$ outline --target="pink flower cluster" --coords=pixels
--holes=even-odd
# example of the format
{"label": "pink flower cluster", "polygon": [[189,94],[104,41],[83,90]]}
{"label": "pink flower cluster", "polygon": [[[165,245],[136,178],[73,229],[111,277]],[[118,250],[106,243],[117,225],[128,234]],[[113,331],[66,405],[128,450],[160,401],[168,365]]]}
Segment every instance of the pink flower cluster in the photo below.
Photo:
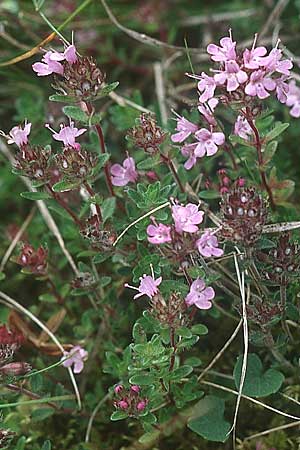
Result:
{"label": "pink flower cluster", "polygon": [[148,399],[144,397],[141,397],[141,387],[138,385],[133,385],[127,390],[123,385],[119,384],[114,387],[114,392],[117,398],[114,402],[114,406],[118,409],[126,411],[129,416],[135,416],[140,413],[144,411],[148,404]]}
{"label": "pink flower cluster", "polygon": [[172,217],[175,225],[167,225],[160,223],[157,224],[153,218],[154,223],[147,226],[147,234],[148,240],[151,244],[158,245],[167,243],[172,244],[174,235],[181,236],[185,233],[189,235],[195,236],[194,242],[195,248],[197,248],[200,254],[205,257],[218,257],[223,255],[223,250],[219,248],[217,237],[212,232],[208,231],[204,232],[200,237],[198,236],[199,230],[199,225],[203,222],[204,214],[196,204],[189,203],[185,206],[177,204],[172,205]]}
{"label": "pink flower cluster", "polygon": [[46,76],[55,73],[63,76],[64,71],[64,67],[61,61],[66,61],[70,64],[74,64],[77,60],[76,49],[74,45],[67,46],[63,53],[51,50],[45,53],[43,57],[41,62],[34,63],[32,66],[33,70],[37,73],[38,76]]}

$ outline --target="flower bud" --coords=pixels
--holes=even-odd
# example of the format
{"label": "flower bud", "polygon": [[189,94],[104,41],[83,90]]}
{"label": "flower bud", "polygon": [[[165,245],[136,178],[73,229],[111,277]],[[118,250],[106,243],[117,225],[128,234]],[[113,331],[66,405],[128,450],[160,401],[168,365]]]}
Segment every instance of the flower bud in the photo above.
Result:
{"label": "flower bud", "polygon": [[131,386],[130,390],[132,390],[130,391],[137,394],[139,393],[141,389],[140,390],[140,386],[136,385],[132,385],[134,386]]}
{"label": "flower bud", "polygon": [[136,407],[139,412],[141,412],[145,409],[147,405],[147,401],[145,400],[140,400],[142,401],[138,402]]}
{"label": "flower bud", "polygon": [[114,390],[115,394],[120,394],[121,392],[122,390],[123,392],[123,387],[122,385],[118,385],[114,387]]}
{"label": "flower bud", "polygon": [[119,408],[124,410],[128,409],[129,405],[127,401],[125,400],[120,400],[117,404]]}
{"label": "flower bud", "polygon": [[0,373],[13,376],[23,375],[30,371],[32,369],[30,365],[28,363],[18,362],[14,362],[6,364],[0,368]]}

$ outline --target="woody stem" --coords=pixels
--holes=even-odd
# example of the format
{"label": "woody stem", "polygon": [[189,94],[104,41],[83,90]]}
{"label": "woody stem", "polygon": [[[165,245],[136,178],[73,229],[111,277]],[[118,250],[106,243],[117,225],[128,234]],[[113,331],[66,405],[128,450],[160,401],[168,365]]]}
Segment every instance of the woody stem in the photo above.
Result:
{"label": "woody stem", "polygon": [[274,200],[272,191],[269,185],[268,185],[265,172],[263,168],[262,143],[260,137],[259,132],[253,121],[250,109],[246,107],[246,115],[244,112],[243,114],[245,117],[254,134],[255,140],[255,146],[257,151],[258,161],[259,170],[262,183],[268,195],[271,207],[275,211],[276,207]]}
{"label": "woody stem", "polygon": [[164,155],[161,152],[160,154],[161,158],[163,162],[167,165],[172,173],[172,174],[182,193],[186,192],[185,191],[184,187],[180,180],[176,169],[173,162],[169,157]]}
{"label": "woody stem", "polygon": [[69,207],[60,196],[60,195],[52,190],[52,187],[48,184],[47,183],[46,187],[49,192],[53,197],[59,204],[72,218],[76,225],[80,228],[82,227],[82,224],[78,217],[76,215]]}

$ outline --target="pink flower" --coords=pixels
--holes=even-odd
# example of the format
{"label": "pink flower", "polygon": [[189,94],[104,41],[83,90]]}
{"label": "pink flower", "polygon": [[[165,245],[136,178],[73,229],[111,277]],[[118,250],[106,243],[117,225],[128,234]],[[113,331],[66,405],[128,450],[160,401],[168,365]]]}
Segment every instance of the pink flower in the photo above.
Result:
{"label": "pink flower", "polygon": [[225,62],[225,70],[215,75],[214,78],[217,83],[223,85],[227,81],[227,91],[230,92],[235,91],[239,86],[241,84],[247,82],[248,76],[239,66],[233,59],[229,61]]}
{"label": "pink flower", "polygon": [[47,123],[45,126],[50,129],[53,133],[53,138],[58,141],[62,141],[65,147],[71,147],[75,149],[76,150],[80,150],[80,144],[75,142],[76,137],[77,137],[83,134],[86,130],[85,128],[81,129],[74,127],[74,122],[70,121],[70,125],[68,126],[61,124],[61,128],[59,132],[58,133],[53,130],[51,130],[49,125]]}
{"label": "pink flower", "polygon": [[20,148],[28,143],[28,137],[30,133],[32,124],[25,121],[24,128],[21,127],[21,125],[13,127],[10,131],[8,136],[6,136],[3,132],[3,137],[4,135],[7,139],[7,143],[9,144],[13,144],[14,143]]}
{"label": "pink flower", "polygon": [[128,409],[129,405],[127,401],[125,400],[119,400],[121,401],[117,402],[117,406],[121,409],[125,410]]}
{"label": "pink flower", "polygon": [[195,148],[196,148],[198,144],[196,143],[192,143],[194,144],[187,144],[182,147],[181,152],[183,156],[188,157],[188,160],[185,162],[184,167],[187,170],[189,170],[196,164],[197,158],[195,155]]}
{"label": "pink flower", "polygon": [[177,142],[181,143],[188,138],[191,134],[196,132],[198,130],[198,126],[194,124],[188,120],[183,117],[178,116],[177,120],[177,124],[176,129],[178,132],[172,135],[171,138],[172,142],[177,143]]}
{"label": "pink flower", "polygon": [[266,48],[262,46],[255,48],[255,46],[257,38],[257,34],[256,33],[254,40],[251,50],[246,49],[243,53],[244,67],[248,68],[249,69],[258,69],[260,65],[261,58],[266,55],[267,51],[267,49]]}
{"label": "pink flower", "polygon": [[219,62],[225,62],[229,60],[235,60],[236,58],[236,51],[235,53],[236,42],[233,42],[231,36],[229,37],[225,37],[220,40],[220,45],[222,46],[218,46],[214,44],[209,44],[207,48],[207,52],[211,55],[211,59],[214,61]]}
{"label": "pink flower", "polygon": [[137,405],[137,409],[139,412],[143,411],[146,407],[147,406],[147,402],[146,400],[142,400],[138,402]]}
{"label": "pink flower", "polygon": [[204,116],[209,125],[216,126],[217,124],[213,114],[214,111],[219,102],[219,100],[215,98],[211,98],[205,103],[201,104],[198,106],[198,110],[200,114]]}
{"label": "pink flower", "polygon": [[276,85],[276,94],[279,101],[284,104],[285,103],[286,103],[289,91],[289,84],[286,82],[287,78],[286,76],[281,76],[281,77],[276,79],[275,81]]}
{"label": "pink flower", "polygon": [[213,97],[215,92],[216,86],[216,82],[214,78],[209,76],[203,72],[201,74],[200,80],[198,83],[198,90],[202,93],[199,98],[199,101],[202,103],[206,102],[209,99]]}
{"label": "pink flower", "polygon": [[215,296],[215,290],[211,287],[207,287],[203,279],[197,278],[192,284],[189,292],[185,299],[185,303],[189,306],[195,305],[198,309],[210,309],[212,305],[211,301]]}
{"label": "pink flower", "polygon": [[114,387],[114,391],[116,395],[117,393],[117,395],[121,393],[122,392],[124,388],[123,385],[119,385],[121,384],[117,385]]}
{"label": "pink flower", "polygon": [[150,298],[151,298],[158,293],[158,287],[161,283],[162,281],[162,277],[160,277],[155,280],[153,274],[152,276],[144,274],[140,279],[140,284],[138,288],[137,288],[126,283],[124,286],[127,287],[131,288],[138,291],[138,295],[137,293],[134,297],[134,299],[136,299],[144,295],[146,295]]}
{"label": "pink flower", "polygon": [[198,226],[203,220],[204,212],[198,210],[198,205],[190,203],[185,206],[177,205],[172,205],[172,216],[175,224],[175,228],[178,233],[188,232],[189,233],[194,233],[198,231]]}
{"label": "pink flower", "polygon": [[131,392],[135,393],[133,394],[138,394],[141,390],[141,389],[139,385],[132,385],[130,388]]}
{"label": "pink flower", "polygon": [[234,125],[234,134],[246,140],[250,139],[249,138],[253,133],[253,131],[250,126],[247,120],[243,116],[239,115]]}
{"label": "pink flower", "polygon": [[267,98],[270,94],[266,91],[271,91],[275,89],[276,85],[275,81],[268,77],[263,70],[258,70],[251,74],[249,83],[245,86],[245,92],[250,96],[258,96],[258,98],[263,99]]}
{"label": "pink flower", "polygon": [[273,49],[272,49],[269,55],[265,57],[260,59],[260,66],[264,67],[268,72],[273,72],[275,71],[287,76],[291,75],[290,74],[290,70],[293,66],[293,65],[292,61],[288,59],[284,60],[281,61],[282,53],[281,49],[275,48]]}
{"label": "pink flower", "polygon": [[63,65],[58,61],[61,61],[65,59],[65,58],[64,54],[54,51],[48,51],[43,57],[41,62],[34,63],[32,66],[33,70],[37,73],[38,76],[46,76],[55,73],[62,75],[63,75],[64,70]]}
{"label": "pink flower", "polygon": [[73,366],[73,371],[75,374],[79,373],[83,370],[84,366],[84,360],[85,362],[88,356],[88,352],[78,345],[73,347],[70,351],[71,352],[64,352],[63,355],[64,355],[62,359],[69,358],[64,361],[62,365],[67,368]]}
{"label": "pink flower", "polygon": [[161,244],[169,242],[173,241],[172,240],[170,232],[171,232],[171,227],[160,223],[158,225],[154,225],[150,224],[147,228],[148,241],[153,244]]}
{"label": "pink flower", "polygon": [[72,65],[73,64],[78,61],[76,47],[73,45],[71,45],[67,47],[64,52],[64,57],[67,62]]}
{"label": "pink flower", "polygon": [[138,178],[138,174],[135,167],[135,162],[133,158],[132,157],[128,157],[123,161],[123,165],[117,164],[113,164],[110,169],[111,175],[112,184],[115,186],[124,186],[126,185],[130,182],[136,182],[137,178]]}
{"label": "pink flower", "polygon": [[291,116],[296,118],[300,118],[300,89],[296,84],[295,80],[291,80],[289,83],[289,90],[287,96],[286,105],[290,107],[292,107],[290,111]]}
{"label": "pink flower", "polygon": [[194,134],[198,142],[194,150],[195,157],[202,157],[206,154],[210,156],[214,155],[218,150],[218,146],[222,145],[225,141],[225,135],[221,132],[212,132],[204,128],[202,128]]}
{"label": "pink flower", "polygon": [[218,247],[218,240],[216,236],[211,233],[212,232],[207,231],[196,241],[196,245],[200,254],[205,257],[213,257],[211,256],[219,257],[223,255],[223,250]]}

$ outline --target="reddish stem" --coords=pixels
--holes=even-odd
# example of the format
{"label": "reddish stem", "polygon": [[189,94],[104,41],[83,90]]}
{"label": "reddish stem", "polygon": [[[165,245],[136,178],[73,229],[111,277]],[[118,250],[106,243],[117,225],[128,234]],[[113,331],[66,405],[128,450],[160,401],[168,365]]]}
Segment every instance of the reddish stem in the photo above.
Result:
{"label": "reddish stem", "polygon": [[59,194],[53,191],[51,186],[49,184],[45,186],[47,188],[49,192],[53,197],[59,204],[62,208],[66,210],[66,211],[72,218],[76,225],[80,228],[82,228],[82,224],[78,217],[76,215],[69,207],[59,195]]}
{"label": "reddish stem", "polygon": [[259,170],[262,182],[263,185],[268,194],[269,199],[271,207],[273,210],[277,208],[276,207],[273,196],[272,191],[269,185],[268,185],[265,172],[262,167],[263,166],[262,143],[260,137],[259,132],[251,116],[251,112],[249,108],[246,109],[246,114],[244,114],[245,117],[254,134],[255,138],[255,146],[257,150],[258,162],[259,166]]}
{"label": "reddish stem", "polygon": [[174,178],[180,189],[182,193],[185,193],[185,191],[184,187],[179,178],[175,167],[173,162],[169,157],[164,155],[161,152],[160,155],[163,161],[169,168],[172,173]]}
{"label": "reddish stem", "polygon": [[[102,154],[103,154],[107,153],[102,128],[100,124],[96,124],[95,127],[99,138],[100,144],[100,149]],[[113,188],[109,171],[109,162],[107,162],[104,167],[105,175],[106,179],[106,183],[111,196],[115,196],[115,194]],[[89,113],[92,114],[93,112],[93,108],[91,104],[92,103],[86,102],[86,106]]]}

